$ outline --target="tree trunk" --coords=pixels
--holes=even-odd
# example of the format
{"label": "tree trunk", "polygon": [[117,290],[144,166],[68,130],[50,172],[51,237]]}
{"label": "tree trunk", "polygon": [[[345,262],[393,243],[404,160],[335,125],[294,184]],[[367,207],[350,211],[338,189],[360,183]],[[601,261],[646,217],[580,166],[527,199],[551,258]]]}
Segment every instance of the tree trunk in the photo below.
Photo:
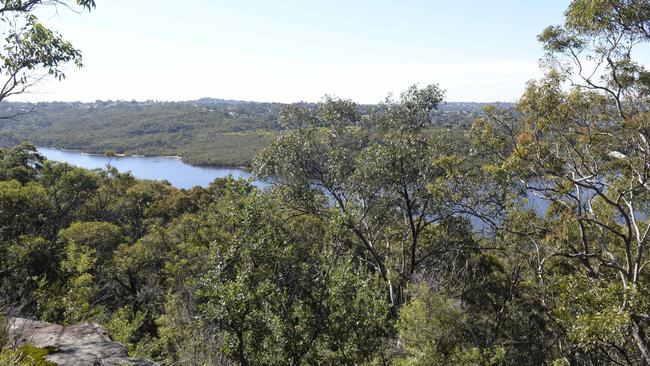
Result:
{"label": "tree trunk", "polygon": [[650,350],[649,350],[645,334],[636,319],[632,319],[632,333],[635,340],[638,348],[644,360],[646,365],[650,365]]}

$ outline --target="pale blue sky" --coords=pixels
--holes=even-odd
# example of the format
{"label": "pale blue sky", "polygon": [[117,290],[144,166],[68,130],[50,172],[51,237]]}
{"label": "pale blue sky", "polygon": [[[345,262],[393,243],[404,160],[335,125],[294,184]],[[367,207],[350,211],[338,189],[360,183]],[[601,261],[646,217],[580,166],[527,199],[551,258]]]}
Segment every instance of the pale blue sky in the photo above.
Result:
{"label": "pale blue sky", "polygon": [[83,51],[85,68],[68,68],[68,79],[60,83],[46,82],[22,100],[66,100],[125,99],[188,100],[203,97],[285,102],[316,101],[326,93],[366,103],[378,102],[391,92],[397,93],[412,84],[438,82],[446,91],[449,101],[513,101],[519,97],[527,80],[538,76],[537,60],[543,55],[535,36],[547,25],[560,23],[569,0],[500,0],[442,1],[406,0],[400,1],[370,0],[238,0],[98,0],[97,9],[91,13],[79,15],[63,11],[41,13],[42,20],[57,29]]}

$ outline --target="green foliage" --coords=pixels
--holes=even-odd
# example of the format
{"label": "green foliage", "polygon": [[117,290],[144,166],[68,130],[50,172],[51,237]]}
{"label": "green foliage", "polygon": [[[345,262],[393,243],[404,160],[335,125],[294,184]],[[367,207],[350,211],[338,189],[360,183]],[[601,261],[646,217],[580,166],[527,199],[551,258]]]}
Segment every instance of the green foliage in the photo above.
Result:
{"label": "green foliage", "polygon": [[505,364],[507,355],[505,347],[498,345],[486,347],[472,344],[472,338],[467,334],[476,331],[470,318],[481,316],[463,308],[462,302],[447,297],[441,293],[435,294],[426,284],[416,284],[410,290],[411,300],[401,309],[397,327],[401,351],[395,360],[396,365],[499,365]]}
{"label": "green foliage", "polygon": [[193,311],[190,307],[194,305],[181,296],[169,294],[165,306],[165,313],[156,320],[159,335],[155,347],[159,348],[162,361],[167,364],[192,365],[198,364],[209,365],[227,365],[232,364],[223,352],[224,342],[224,337],[221,331],[212,325],[206,324],[196,317],[192,317]]}
{"label": "green foliage", "polygon": [[630,320],[630,314],[626,311],[621,309],[618,305],[622,300],[623,292],[619,283],[603,280],[599,281],[577,276],[563,276],[550,285],[557,301],[555,309],[559,321],[563,322],[572,341],[588,349],[597,346],[599,342],[608,342],[614,345],[624,339],[627,326]]}
{"label": "green foliage", "polygon": [[[200,308],[204,322],[212,323],[225,332],[224,346],[226,354],[241,364],[258,365],[309,364],[348,364],[371,360],[382,344],[381,339],[385,333],[386,305],[378,282],[351,268],[345,260],[327,252],[318,242],[310,241],[305,242],[296,226],[302,223],[297,222],[286,228],[279,224],[282,215],[274,201],[267,202],[254,191],[249,193],[244,185],[236,184],[228,187],[222,202],[210,219],[224,227],[226,236],[218,239],[212,249],[212,270],[206,273],[200,293],[205,302]],[[317,232],[319,226],[315,226],[305,230]]]}
{"label": "green foliage", "polygon": [[412,300],[401,309],[397,325],[404,354],[398,364],[407,365],[424,365],[449,364],[449,359],[454,352],[455,348],[462,340],[466,327],[461,310],[454,306],[452,301],[440,295],[433,295],[426,286],[420,285],[414,289]]}
{"label": "green foliage", "polygon": [[85,245],[79,244],[74,241],[70,241],[65,248],[65,257],[61,263],[61,270],[69,277],[66,284],[66,293],[63,299],[63,305],[65,309],[63,315],[67,323],[74,323],[83,320],[91,319],[96,316],[98,309],[92,306],[92,301],[95,296],[96,291],[94,277],[92,272],[96,263],[96,250]]}
{"label": "green foliage", "polygon": [[[99,294],[99,285],[103,282],[98,275],[98,251],[103,249],[119,240],[119,234],[115,237],[115,227],[107,223],[74,223],[68,228],[59,232],[59,239],[61,243],[62,257],[60,263],[60,271],[57,278],[47,279],[44,275],[40,278],[37,296],[40,309],[46,319],[53,321],[64,321],[67,325],[81,321],[101,320],[104,315],[104,307],[94,303]],[[53,291],[54,286],[58,287],[58,291]],[[51,296],[58,293],[55,297]]]}
{"label": "green foliage", "polygon": [[0,234],[4,242],[12,238],[17,238],[20,236],[34,231],[44,224],[44,214],[47,214],[48,206],[47,192],[39,185],[31,182],[23,186],[19,181],[12,180],[0,182],[0,213],[2,214],[0,220]]}
{"label": "green foliage", "polygon": [[45,360],[45,356],[54,351],[52,348],[39,348],[27,345],[13,349],[9,348],[0,350],[0,364],[8,366],[56,366],[56,364]]}
{"label": "green foliage", "polygon": [[[318,104],[280,105],[213,101],[189,103],[97,103],[82,106],[49,104],[17,126],[3,125],[0,137],[13,143],[22,138],[35,138],[39,144],[58,145],[62,140],[84,150],[181,155],[194,162],[248,164],[253,154],[265,147],[254,163],[257,174],[274,182],[271,188],[261,191],[247,181],[218,180],[206,188],[179,190],[166,183],[140,180],[112,169],[90,171],[43,160],[29,144],[0,150],[0,287],[3,302],[22,300],[21,309],[42,319],[68,323],[85,320],[101,321],[134,354],[176,365],[437,365],[570,365],[647,364],[650,360],[650,297],[647,274],[650,206],[649,114],[645,105],[650,89],[648,73],[628,52],[636,43],[649,41],[647,4],[639,1],[574,0],[567,11],[565,25],[549,27],[539,36],[546,50],[546,77],[529,83],[516,108],[487,107],[469,132],[440,129],[443,92],[438,86],[413,87],[375,107],[329,97]],[[226,161],[214,142],[229,139],[241,153]],[[583,67],[593,63],[603,68],[585,76]]]}
{"label": "green foliage", "polygon": [[47,74],[58,80],[64,79],[63,66],[72,61],[76,66],[81,67],[81,53],[69,42],[65,40],[56,32],[46,27],[40,22],[35,14],[39,8],[48,5],[63,5],[67,7],[79,6],[87,10],[95,7],[95,2],[91,0],[80,0],[73,2],[55,0],[47,2],[37,1],[3,0],[0,6],[0,21],[4,24],[2,37],[4,41],[0,54],[0,72],[6,80],[0,90],[0,102],[9,96],[23,93]]}
{"label": "green foliage", "polygon": [[44,157],[37,153],[36,148],[33,146],[25,144],[21,144],[11,149],[3,150],[5,149],[0,150],[0,177],[4,180],[16,180],[22,183],[25,183],[34,179],[36,174],[41,167],[44,160]]}
{"label": "green foliage", "polygon": [[133,314],[132,313],[128,306],[120,308],[111,316],[110,320],[106,323],[106,327],[114,340],[124,344],[130,351],[134,351],[138,340],[138,331],[143,325],[146,317],[144,313],[140,312]]}
{"label": "green foliage", "polygon": [[[434,257],[432,253],[448,243],[435,240],[434,232],[458,221],[452,218],[455,204],[450,200],[455,183],[448,181],[445,168],[431,163],[435,161],[446,162],[453,159],[442,159],[442,155],[451,155],[457,150],[444,137],[443,132],[429,130],[434,121],[434,112],[442,102],[444,92],[434,84],[423,88],[411,87],[396,100],[391,99],[364,114],[359,113],[359,107],[352,102],[327,97],[314,108],[291,106],[282,111],[281,120],[286,129],[255,161],[255,171],[260,177],[273,179],[294,206],[325,222],[335,217],[335,224],[346,227],[348,235],[346,244],[352,247],[353,254],[367,263],[382,278],[391,306],[392,317],[396,318],[406,285],[421,268],[437,261],[446,262],[444,255]],[[442,181],[440,185],[441,190],[434,195],[427,186],[438,179]],[[471,246],[471,238],[466,237],[450,245]],[[324,203],[331,200],[331,207]],[[455,228],[462,231],[462,224]]]}
{"label": "green foliage", "polygon": [[[519,250],[530,258],[529,263],[536,273],[537,293],[531,293],[545,309],[562,350],[553,360],[558,364],[644,364],[650,362],[650,351],[647,335],[647,282],[642,263],[647,261],[648,196],[647,173],[650,162],[647,155],[648,127],[644,108],[648,95],[647,70],[632,59],[636,45],[648,42],[649,7],[646,1],[573,0],[567,11],[564,25],[548,27],[539,37],[547,52],[544,64],[548,73],[540,80],[529,83],[519,103],[517,113],[491,113],[475,125],[475,148],[491,161],[490,174],[499,174],[504,185],[522,194],[519,199],[514,198],[499,230],[523,245]],[[532,216],[530,211],[524,214],[525,195],[542,197],[547,203]]]}
{"label": "green foliage", "polygon": [[3,306],[3,311],[0,315],[0,349],[4,349],[7,344],[9,341],[9,322],[5,314],[3,314],[4,312],[4,308]]}

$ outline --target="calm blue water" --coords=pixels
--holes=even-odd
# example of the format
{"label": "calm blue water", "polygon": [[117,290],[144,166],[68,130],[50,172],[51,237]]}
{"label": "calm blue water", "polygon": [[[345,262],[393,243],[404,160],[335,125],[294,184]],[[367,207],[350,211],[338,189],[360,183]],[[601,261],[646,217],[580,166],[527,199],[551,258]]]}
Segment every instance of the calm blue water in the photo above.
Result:
{"label": "calm blue water", "polygon": [[[37,150],[50,160],[65,162],[73,165],[89,169],[104,168],[109,164],[122,172],[130,172],[136,177],[144,179],[167,180],[174,186],[180,188],[190,188],[196,186],[206,186],[217,178],[221,178],[231,175],[236,178],[243,178],[247,179],[253,176],[247,170],[232,168],[202,167],[194,166],[184,163],[180,160],[172,157],[116,157],[110,158],[100,155],[90,155],[75,151],[66,151],[42,147]],[[529,193],[530,206],[542,215],[548,207],[548,202]],[[470,221],[479,228],[485,225],[474,217],[470,217]],[[256,180],[253,184],[259,187],[268,187],[267,183]]]}
{"label": "calm blue water", "polygon": [[[107,157],[99,155],[90,155],[75,151],[66,151],[55,149],[38,147],[38,151],[48,159],[63,162],[80,167],[89,169],[104,168],[109,164],[122,172],[131,172],[135,177],[144,179],[167,180],[174,186],[180,188],[190,188],[196,186],[207,186],[216,178],[221,178],[231,175],[236,178],[249,178],[253,176],[247,170],[232,168],[204,167],[194,166],[184,163],[179,159],[171,157]],[[253,184],[259,186],[265,186],[262,182],[257,181]]]}

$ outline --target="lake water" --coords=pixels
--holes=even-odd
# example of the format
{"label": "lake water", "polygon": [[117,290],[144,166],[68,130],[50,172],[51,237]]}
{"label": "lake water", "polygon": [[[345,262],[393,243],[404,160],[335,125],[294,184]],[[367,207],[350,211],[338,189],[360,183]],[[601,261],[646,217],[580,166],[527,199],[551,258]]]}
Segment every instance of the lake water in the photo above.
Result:
{"label": "lake water", "polygon": [[[48,148],[38,148],[39,152],[49,159],[68,163],[77,166],[89,169],[104,168],[109,164],[122,172],[130,172],[136,177],[144,179],[167,180],[174,186],[180,188],[190,188],[196,186],[206,186],[217,178],[221,178],[231,175],[236,178],[243,178],[247,179],[252,177],[251,173],[243,169],[194,166],[184,163],[179,159],[172,157],[114,157],[110,158],[102,155],[91,155],[76,151],[70,151]],[[548,202],[529,193],[528,197],[533,208],[541,215],[548,207]],[[256,180],[253,184],[259,187],[267,187],[266,183]],[[476,218],[469,218],[478,228],[483,226]]]}
{"label": "lake water", "polygon": [[[217,178],[221,178],[231,175],[235,178],[248,178],[252,177],[251,173],[243,169],[195,166],[184,163],[180,159],[172,157],[108,157],[101,155],[91,155],[76,151],[71,151],[39,147],[38,151],[48,159],[63,162],[80,167],[89,169],[104,168],[109,164],[121,172],[130,172],[137,178],[169,181],[174,186],[180,188],[190,188],[196,186],[206,186]],[[254,185],[265,186],[262,182],[256,181]]]}

